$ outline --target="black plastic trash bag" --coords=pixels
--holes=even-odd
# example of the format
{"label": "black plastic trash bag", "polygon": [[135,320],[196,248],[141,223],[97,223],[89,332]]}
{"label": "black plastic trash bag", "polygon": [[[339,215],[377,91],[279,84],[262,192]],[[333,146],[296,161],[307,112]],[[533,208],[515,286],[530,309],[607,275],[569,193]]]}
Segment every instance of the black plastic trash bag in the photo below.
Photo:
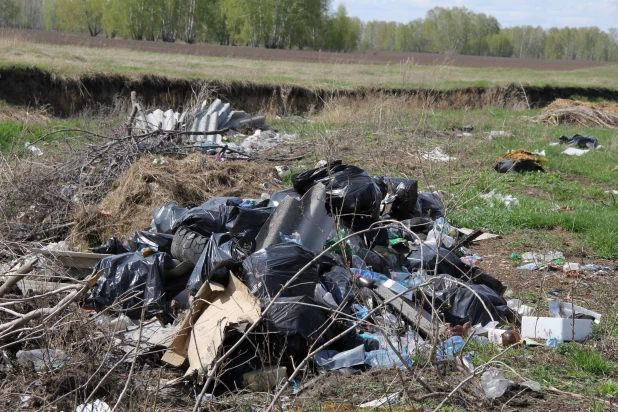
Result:
{"label": "black plastic trash bag", "polygon": [[385,210],[392,218],[400,221],[411,218],[414,214],[416,206],[418,194],[418,181],[403,178],[383,177],[373,177],[380,188],[385,204]]}
{"label": "black plastic trash bag", "polygon": [[249,255],[254,251],[256,238],[266,221],[274,211],[274,208],[255,208],[235,207],[230,210],[229,219],[226,228],[232,236],[238,247],[243,250]]}
{"label": "black plastic trash bag", "polygon": [[168,203],[153,212],[153,220],[154,226],[158,233],[173,234],[178,227],[181,217],[189,210],[172,203]]}
{"label": "black plastic trash bag", "polygon": [[128,241],[129,247],[131,251],[138,251],[146,247],[150,248],[156,252],[170,253],[171,249],[171,246],[174,236],[170,234],[159,233],[146,231],[137,231],[129,237]]}
{"label": "black plastic trash bag", "polygon": [[343,309],[350,307],[355,295],[353,290],[351,273],[347,269],[340,267],[333,267],[330,272],[325,273],[322,277],[322,281],[327,291],[331,293],[335,301],[339,305],[343,305]]}
{"label": "black plastic trash bag", "polygon": [[[246,272],[244,279],[245,283],[257,298],[274,297],[288,281],[302,268],[314,259],[314,253],[295,243],[282,243],[273,245],[265,249],[260,250],[254,253],[243,262],[243,267]],[[315,286],[319,280],[317,263],[313,263],[299,275],[296,279],[283,293],[282,297],[307,296],[314,296]]]}
{"label": "black plastic trash bag", "polygon": [[[220,234],[214,234],[209,240],[192,272],[191,276],[187,284],[187,289],[194,295],[206,281],[210,281],[212,272],[216,265],[224,261],[238,261],[238,256],[235,250],[235,246],[229,233],[224,233]],[[212,279],[213,282],[218,283],[227,288],[229,272],[225,271],[225,276],[221,279]]]}
{"label": "black plastic trash bag", "polygon": [[544,169],[540,166],[533,160],[523,160],[515,161],[511,159],[505,159],[495,163],[493,167],[496,171],[500,173],[523,172],[529,172],[544,171]]}
{"label": "black plastic trash bag", "polygon": [[205,202],[198,207],[205,210],[214,210],[219,209],[220,206],[236,206],[240,205],[243,201],[243,199],[238,197],[214,197]]}
{"label": "black plastic trash bag", "polygon": [[573,137],[561,136],[559,141],[564,144],[572,144],[584,149],[595,149],[598,145],[598,140],[593,136],[583,136],[576,133]]}
{"label": "black plastic trash bag", "polygon": [[171,229],[175,232],[180,226],[185,227],[204,236],[210,236],[215,233],[223,233],[227,232],[226,225],[229,219],[229,215],[234,207],[221,204],[207,209],[200,206],[190,209],[180,216],[176,226]]}
{"label": "black plastic trash bag", "polygon": [[[126,253],[107,257],[98,262],[94,269],[95,273],[103,269],[104,273],[99,279],[96,285],[92,290],[89,297],[95,304],[95,308],[99,311],[114,304],[119,301],[125,300],[114,308],[118,309],[129,310],[129,316],[139,316],[143,304],[148,303],[148,316],[157,315],[165,310],[167,300],[163,274],[166,269],[172,269],[175,265],[171,256],[165,253],[159,253],[143,258],[140,253]],[[179,291],[169,291],[170,298],[176,295]],[[128,299],[124,299],[135,294],[138,295]]]}
{"label": "black plastic trash bag", "polygon": [[433,220],[435,220],[441,217],[444,217],[445,213],[443,203],[440,197],[437,193],[431,192],[418,193],[418,195],[414,215],[416,217],[427,217]]}
{"label": "black plastic trash bag", "polygon": [[502,297],[485,285],[481,285],[467,284],[468,288],[460,286],[436,292],[435,295],[437,303],[436,306],[441,308],[446,322],[455,325],[460,325],[469,321],[473,325],[480,323],[484,325],[493,320],[505,322],[512,322],[515,318],[515,312],[508,307],[506,302]]}
{"label": "black plastic trash bag", "polygon": [[343,165],[341,160],[336,160],[330,163],[329,167],[324,167],[313,169],[292,175],[291,180],[294,190],[301,196],[311,189],[317,182],[328,177],[336,172],[344,170],[347,166]]}
{"label": "black plastic trash bag", "polygon": [[457,278],[461,278],[467,274],[471,269],[463,263],[459,257],[452,251],[441,247],[438,250],[437,245],[430,245],[422,244],[410,253],[405,262],[405,266],[411,273],[423,269],[433,275],[447,274]]}
{"label": "black plastic trash bag", "polygon": [[374,179],[366,172],[358,167],[343,165],[339,162],[331,165],[330,170],[326,167],[307,171],[291,176],[295,191],[302,195],[308,191],[312,186],[318,183],[324,184],[327,188],[328,197],[326,201],[326,205],[330,213],[341,216],[345,221],[368,220],[374,223],[379,217],[382,192]]}
{"label": "black plastic trash bag", "polygon": [[108,254],[115,255],[127,253],[131,251],[128,247],[123,244],[118,238],[114,237],[108,239],[105,244],[97,247],[92,248],[92,253],[104,254]]}
{"label": "black plastic trash bag", "polygon": [[[317,341],[327,324],[327,315],[318,302],[307,296],[297,296],[295,297],[280,297],[266,314],[264,318],[264,327],[269,335],[269,339],[279,341],[289,356],[296,360],[305,358],[309,348]],[[262,311],[269,305],[269,299],[262,299]]]}

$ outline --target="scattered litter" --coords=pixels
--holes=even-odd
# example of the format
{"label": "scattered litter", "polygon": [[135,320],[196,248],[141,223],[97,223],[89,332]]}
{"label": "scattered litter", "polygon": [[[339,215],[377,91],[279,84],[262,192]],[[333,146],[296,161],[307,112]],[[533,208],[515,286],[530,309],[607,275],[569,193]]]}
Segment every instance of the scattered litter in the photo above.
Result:
{"label": "scattered litter", "polygon": [[275,147],[287,141],[294,140],[297,136],[294,134],[284,134],[267,130],[263,131],[258,128],[253,135],[244,139],[240,146],[247,152],[264,151]]}
{"label": "scattered litter", "polygon": [[481,385],[485,394],[487,398],[491,399],[495,399],[501,397],[505,393],[508,388],[513,382],[505,378],[502,372],[495,368],[490,368],[482,374],[481,379]]}
{"label": "scattered litter", "polygon": [[521,325],[521,332],[522,336],[536,339],[549,339],[553,337],[563,341],[582,341],[592,334],[592,325],[596,318],[592,315],[582,313],[583,317],[576,316],[573,320],[567,309],[569,305],[550,301],[549,305],[554,317],[538,317],[522,316]]}
{"label": "scattered litter", "polygon": [[43,154],[43,153],[39,148],[35,146],[30,144],[29,142],[25,142],[25,147],[29,150],[31,151],[34,156],[42,156]]}
{"label": "scattered litter", "polygon": [[576,146],[580,148],[594,149],[599,146],[598,141],[595,136],[584,136],[577,134],[571,137],[563,136],[559,138],[561,144],[567,144]]}
{"label": "scattered litter", "polygon": [[92,403],[79,405],[75,410],[75,412],[111,412],[112,410],[110,406],[106,403],[100,400],[96,400]]}
{"label": "scattered litter", "polygon": [[379,399],[359,405],[359,408],[379,408],[386,405],[390,406],[396,404],[399,399],[401,395],[401,392],[398,392]]}
{"label": "scattered litter", "polygon": [[569,155],[572,156],[581,156],[589,152],[589,150],[578,149],[573,147],[570,147],[564,151],[563,154]]}
{"label": "scattered litter", "polygon": [[516,311],[519,315],[527,316],[531,315],[534,310],[535,309],[527,305],[520,303],[522,302],[518,299],[512,299],[507,301],[507,305],[512,309]]}
{"label": "scattered litter", "polygon": [[500,173],[535,171],[544,171],[542,163],[549,161],[544,157],[537,157],[531,152],[521,149],[518,150],[510,151],[506,155],[501,157],[496,160],[493,166],[494,170]]}
{"label": "scattered litter", "polygon": [[54,369],[62,368],[70,357],[64,352],[59,350],[49,349],[36,349],[34,350],[29,350],[25,351],[21,350],[17,352],[16,357],[19,364],[26,367],[29,363],[33,363],[35,371],[41,371],[47,368]]}
{"label": "scattered litter", "polygon": [[497,204],[503,203],[507,208],[513,206],[519,206],[519,200],[513,196],[509,194],[505,195],[498,193],[494,189],[488,193],[479,195],[479,197],[486,200],[493,208]]}
{"label": "scattered litter", "polygon": [[444,153],[439,149],[441,148],[437,148],[429,152],[423,154],[422,157],[423,159],[433,161],[440,161],[447,162],[456,160],[456,158],[450,156]]}
{"label": "scattered litter", "polygon": [[559,339],[555,337],[552,337],[548,339],[547,338],[545,346],[552,348],[556,348],[558,345],[563,343],[563,340]]}
{"label": "scattered litter", "polygon": [[563,269],[564,272],[580,271],[581,269],[580,264],[578,263],[572,263],[568,262],[564,264]]}

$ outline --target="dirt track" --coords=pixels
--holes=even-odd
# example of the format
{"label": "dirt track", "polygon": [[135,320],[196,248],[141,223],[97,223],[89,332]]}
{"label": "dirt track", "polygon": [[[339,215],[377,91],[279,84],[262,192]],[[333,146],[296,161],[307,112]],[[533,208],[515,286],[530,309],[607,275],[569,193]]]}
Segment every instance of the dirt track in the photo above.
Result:
{"label": "dirt track", "polygon": [[315,51],[282,50],[259,48],[223,46],[208,44],[185,44],[113,39],[48,31],[7,29],[1,29],[0,37],[9,35],[18,37],[28,41],[52,44],[107,48],[120,48],[144,52],[178,54],[203,56],[285,61],[315,62],[349,64],[399,64],[408,60],[413,64],[428,66],[441,65],[474,68],[502,68],[569,71],[610,65],[614,63],[583,61],[566,61],[473,56],[447,55],[424,53],[410,53],[377,51],[344,53],[336,53]]}

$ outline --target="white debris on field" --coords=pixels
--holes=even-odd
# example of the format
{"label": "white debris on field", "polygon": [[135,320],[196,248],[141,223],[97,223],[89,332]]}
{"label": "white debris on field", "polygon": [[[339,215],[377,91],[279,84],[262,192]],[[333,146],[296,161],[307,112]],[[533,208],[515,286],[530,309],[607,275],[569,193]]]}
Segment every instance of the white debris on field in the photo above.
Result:
{"label": "white debris on field", "polygon": [[493,207],[497,204],[504,204],[506,207],[517,206],[519,205],[519,200],[513,196],[509,194],[505,195],[498,193],[494,190],[493,190],[488,193],[479,196],[485,200]]}

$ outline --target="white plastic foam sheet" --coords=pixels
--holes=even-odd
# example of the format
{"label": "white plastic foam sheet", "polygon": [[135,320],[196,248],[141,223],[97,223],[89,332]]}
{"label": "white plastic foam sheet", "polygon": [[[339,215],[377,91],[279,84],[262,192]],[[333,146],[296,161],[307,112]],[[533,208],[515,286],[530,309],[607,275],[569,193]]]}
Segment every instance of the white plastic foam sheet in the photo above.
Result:
{"label": "white plastic foam sheet", "polygon": [[578,149],[573,147],[569,147],[562,153],[564,154],[572,156],[581,156],[589,152],[589,150]]}
{"label": "white plastic foam sheet", "polygon": [[593,321],[588,319],[572,319],[541,317],[535,317],[523,316],[521,323],[522,338],[544,339],[555,338],[565,341],[582,341],[589,337],[592,333],[592,327]]}

